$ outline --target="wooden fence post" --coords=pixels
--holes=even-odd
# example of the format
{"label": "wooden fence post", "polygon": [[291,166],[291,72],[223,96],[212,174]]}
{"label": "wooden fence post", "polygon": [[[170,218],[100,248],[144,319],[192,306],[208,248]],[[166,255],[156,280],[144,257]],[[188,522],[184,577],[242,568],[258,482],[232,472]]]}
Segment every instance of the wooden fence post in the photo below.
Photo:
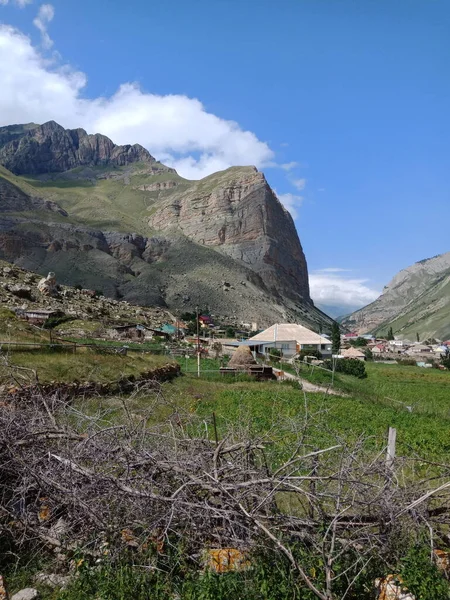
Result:
{"label": "wooden fence post", "polygon": [[389,426],[388,438],[388,442],[386,460],[386,466],[388,470],[392,472],[396,453],[396,429]]}

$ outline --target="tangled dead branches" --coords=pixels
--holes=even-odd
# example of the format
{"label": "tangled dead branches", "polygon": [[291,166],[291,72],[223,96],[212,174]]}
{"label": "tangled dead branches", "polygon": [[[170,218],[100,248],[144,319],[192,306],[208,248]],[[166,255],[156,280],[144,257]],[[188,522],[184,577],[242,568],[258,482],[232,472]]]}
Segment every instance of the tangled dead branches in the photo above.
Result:
{"label": "tangled dead branches", "polygon": [[[433,466],[436,480],[416,482],[407,477],[408,463],[397,461],[396,471],[386,469],[384,451],[369,455],[363,438],[350,447],[340,438],[323,448],[311,447],[311,429],[321,427],[316,417],[304,414],[297,420],[272,424],[279,435],[289,436],[289,454],[278,456],[269,435],[254,439],[244,426],[231,428],[222,439],[210,439],[205,422],[173,405],[153,388],[136,392],[147,397],[146,409],[131,413],[126,398],[121,400],[121,411],[84,411],[55,397],[37,395],[28,401],[5,401],[0,409],[0,526],[17,544],[67,550],[81,547],[95,553],[107,543],[111,555],[125,545],[138,551],[151,543],[159,553],[181,541],[186,552],[197,558],[203,549],[229,547],[246,551],[262,545],[283,555],[317,598],[332,600],[337,579],[344,580],[348,589],[371,560],[384,554],[400,530],[426,526],[431,533],[431,543],[448,522],[447,505],[449,487],[441,477],[448,469]],[[297,551],[299,546],[322,558],[323,577],[312,577]],[[336,573],[335,564],[345,555],[352,557],[346,570]],[[153,415],[163,407],[167,418],[154,423]]]}

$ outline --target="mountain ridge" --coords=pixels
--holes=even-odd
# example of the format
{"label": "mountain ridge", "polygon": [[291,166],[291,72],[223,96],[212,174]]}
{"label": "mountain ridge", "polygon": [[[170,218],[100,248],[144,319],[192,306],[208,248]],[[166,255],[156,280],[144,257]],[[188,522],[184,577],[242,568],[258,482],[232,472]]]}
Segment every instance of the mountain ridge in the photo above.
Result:
{"label": "mountain ridge", "polygon": [[397,273],[385,288],[379,298],[372,303],[344,318],[342,324],[351,329],[355,329],[360,333],[374,332],[381,333],[391,327],[396,335],[415,339],[418,333],[420,338],[431,337],[445,338],[450,337],[450,251],[430,258],[419,261]]}
{"label": "mountain ridge", "polygon": [[[88,134],[83,128],[71,129],[65,129],[54,121],[49,121],[41,125],[24,130],[23,135],[17,134],[8,141],[0,146],[0,164],[17,175],[30,174],[34,175],[52,172],[63,172],[79,166],[121,166],[138,161],[152,163],[157,162],[146,149],[138,144],[119,146],[113,143],[108,137],[101,134]],[[0,128],[0,137],[3,132]]]}
{"label": "mountain ridge", "polygon": [[[136,146],[117,146],[100,134],[91,136],[82,130],[66,130],[53,121],[41,126],[12,126],[7,133],[16,137],[0,145],[0,164],[12,167],[12,172],[0,169],[0,183],[10,191],[0,199],[0,257],[39,272],[55,271],[63,283],[103,288],[107,295],[124,298],[138,304],[158,304],[181,312],[207,304],[212,312],[250,322],[257,321],[264,325],[279,320],[298,320],[314,328],[329,327],[332,320],[314,306],[309,294],[307,264],[293,220],[271,189],[264,176],[253,167],[234,167],[197,181],[184,180],[172,169],[157,162],[147,150],[132,151]],[[15,203],[11,186],[29,198]],[[0,139],[5,138],[5,128],[0,128]]]}

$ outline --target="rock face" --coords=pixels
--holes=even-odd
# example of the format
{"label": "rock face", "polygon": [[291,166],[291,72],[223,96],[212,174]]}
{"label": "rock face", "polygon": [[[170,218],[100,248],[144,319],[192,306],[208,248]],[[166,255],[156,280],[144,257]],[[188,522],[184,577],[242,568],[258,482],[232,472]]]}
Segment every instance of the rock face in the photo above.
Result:
{"label": "rock face", "polygon": [[228,323],[255,322],[262,327],[277,322],[300,322],[311,328],[329,330],[332,321],[314,306],[310,298],[306,260],[292,218],[279,201],[262,174],[253,167],[235,167],[197,181],[188,181],[157,161],[141,146],[117,146],[103,135],[88,135],[83,129],[66,130],[53,121],[42,125],[17,125],[0,128],[0,181],[0,258],[45,275],[52,270],[61,284],[79,285],[134,304],[163,306],[179,312],[192,311],[198,305]]}
{"label": "rock face", "polygon": [[26,131],[21,135],[14,136],[0,148],[0,163],[15,174],[40,174],[62,172],[81,166],[123,166],[131,163],[140,162],[152,163],[156,161],[145,148],[137,144],[133,145],[117,146],[108,138],[100,134],[88,135],[84,129],[66,130],[54,121],[50,121],[42,125]]}
{"label": "rock face", "polygon": [[195,183],[190,189],[170,194],[149,219],[150,226],[160,231],[179,230],[189,238],[202,245],[211,247],[243,264],[259,275],[266,286],[273,294],[288,297],[294,301],[302,300],[311,303],[306,260],[291,216],[284,208],[266,181],[264,175],[253,167],[228,169]]}
{"label": "rock face", "polygon": [[413,339],[418,332],[421,338],[432,336],[445,337],[450,333],[450,252],[420,261],[398,273],[384,289],[382,295],[372,303],[343,319],[342,324],[347,327],[360,333],[373,332],[383,333],[391,325],[395,334]]}

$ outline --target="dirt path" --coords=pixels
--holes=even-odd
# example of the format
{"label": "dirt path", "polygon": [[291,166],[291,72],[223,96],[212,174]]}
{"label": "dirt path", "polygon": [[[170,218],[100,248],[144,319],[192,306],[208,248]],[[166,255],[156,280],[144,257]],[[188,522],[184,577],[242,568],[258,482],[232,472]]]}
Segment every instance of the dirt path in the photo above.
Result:
{"label": "dirt path", "polygon": [[295,380],[301,383],[303,390],[307,392],[322,393],[343,397],[348,395],[344,393],[329,387],[322,386],[310,383],[310,382],[300,377],[293,375],[290,373],[273,367],[273,371],[277,378],[278,379],[286,379]]}

